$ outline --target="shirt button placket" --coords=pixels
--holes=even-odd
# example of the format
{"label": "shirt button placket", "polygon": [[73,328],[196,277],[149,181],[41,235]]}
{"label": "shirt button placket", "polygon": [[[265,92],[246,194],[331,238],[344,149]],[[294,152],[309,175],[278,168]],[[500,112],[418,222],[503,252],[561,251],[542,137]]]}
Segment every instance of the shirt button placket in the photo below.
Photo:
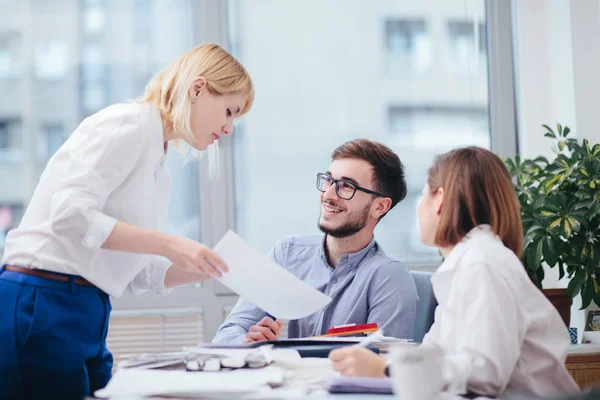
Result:
{"label": "shirt button placket", "polygon": [[338,279],[337,277],[333,277],[330,282],[328,286],[329,290],[327,291],[329,292],[328,295],[333,298],[335,294],[336,286]]}

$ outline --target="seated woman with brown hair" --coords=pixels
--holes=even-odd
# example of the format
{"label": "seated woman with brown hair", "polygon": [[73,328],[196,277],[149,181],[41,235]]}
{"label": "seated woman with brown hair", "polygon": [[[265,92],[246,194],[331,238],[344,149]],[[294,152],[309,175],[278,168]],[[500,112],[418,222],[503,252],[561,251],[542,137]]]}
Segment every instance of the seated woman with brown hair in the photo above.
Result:
{"label": "seated woman with brown hair", "polygon": [[[482,148],[469,147],[454,150],[438,157],[430,169],[418,210],[421,242],[426,245],[439,248],[445,259],[432,278],[433,290],[439,304],[435,313],[435,322],[421,345],[437,347],[444,351],[443,378],[448,390],[460,394],[471,393],[496,397],[507,390],[540,396],[548,396],[573,393],[580,390],[565,368],[564,362],[570,341],[567,328],[556,310],[529,278],[519,259],[522,250],[523,235],[519,207],[508,172],[499,157]],[[329,354],[335,370],[350,376],[384,376],[388,370],[385,359],[365,349],[343,348]]]}

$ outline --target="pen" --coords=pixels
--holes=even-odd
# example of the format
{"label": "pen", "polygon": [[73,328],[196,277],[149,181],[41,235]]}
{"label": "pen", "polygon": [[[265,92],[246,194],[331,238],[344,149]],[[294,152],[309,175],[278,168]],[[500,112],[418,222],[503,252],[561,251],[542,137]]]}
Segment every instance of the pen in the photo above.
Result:
{"label": "pen", "polygon": [[274,321],[277,321],[277,318],[272,315],[268,313],[266,313],[266,316],[270,318]]}
{"label": "pen", "polygon": [[377,330],[368,336],[362,339],[357,343],[352,346],[353,347],[366,347],[372,344],[380,341],[383,336],[382,332],[381,330]]}

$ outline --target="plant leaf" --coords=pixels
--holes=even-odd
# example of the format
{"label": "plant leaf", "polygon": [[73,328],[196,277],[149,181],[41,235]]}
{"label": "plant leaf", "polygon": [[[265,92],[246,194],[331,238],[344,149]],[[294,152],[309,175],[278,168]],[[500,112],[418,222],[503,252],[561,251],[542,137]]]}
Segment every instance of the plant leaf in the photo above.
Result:
{"label": "plant leaf", "polygon": [[543,124],[542,126],[548,130],[549,132],[544,136],[549,135],[551,135],[548,137],[556,138],[556,134],[554,133],[553,129],[552,129],[547,125]]}
{"label": "plant leaf", "polygon": [[554,267],[558,260],[558,253],[556,247],[552,238],[549,234],[543,241],[543,256],[544,260],[548,265],[550,267]]}
{"label": "plant leaf", "polygon": [[525,236],[527,236],[531,235],[535,233],[540,234],[545,234],[545,228],[540,225],[533,225],[526,231]]}
{"label": "plant leaf", "polygon": [[553,229],[561,225],[562,219],[563,218],[558,218],[554,220],[553,220],[549,227],[551,229]]}
{"label": "plant leaf", "polygon": [[600,213],[600,202],[597,202],[591,206],[589,210],[587,218],[592,219]]}
{"label": "plant leaf", "polygon": [[581,269],[576,272],[574,277],[571,280],[568,285],[567,290],[568,295],[572,298],[574,298],[580,291],[582,285],[585,281],[586,279],[586,274],[585,270]]}
{"label": "plant leaf", "polygon": [[534,246],[529,246],[527,257],[527,264],[528,268],[534,271],[540,267],[541,263],[543,248],[543,241],[539,239]]}
{"label": "plant leaf", "polygon": [[567,217],[563,219],[564,223],[563,229],[565,236],[563,237],[568,238],[570,237],[572,232],[575,231],[575,232],[579,231],[580,226],[580,222],[575,219],[576,218]]}
{"label": "plant leaf", "polygon": [[562,175],[561,174],[557,174],[552,177],[552,178],[545,182],[545,187],[547,196],[549,194],[553,187],[562,177]]}
{"label": "plant leaf", "polygon": [[600,303],[600,293],[598,292],[594,292],[593,301],[596,305],[599,305]]}
{"label": "plant leaf", "polygon": [[559,275],[559,280],[564,278],[563,277],[565,276],[564,265],[561,260],[558,261]]}
{"label": "plant leaf", "polygon": [[586,281],[582,288],[581,292],[582,296],[582,305],[580,309],[582,310],[588,307],[590,304],[595,293],[594,290],[594,286],[592,282],[588,280],[589,281]]}

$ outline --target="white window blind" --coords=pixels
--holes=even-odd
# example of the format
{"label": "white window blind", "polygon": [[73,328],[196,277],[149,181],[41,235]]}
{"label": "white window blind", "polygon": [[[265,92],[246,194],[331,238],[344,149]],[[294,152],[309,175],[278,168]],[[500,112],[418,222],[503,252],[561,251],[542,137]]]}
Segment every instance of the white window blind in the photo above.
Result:
{"label": "white window blind", "polygon": [[193,346],[205,341],[204,336],[204,311],[201,307],[191,309],[176,309],[162,310],[158,309],[146,310],[116,310],[112,312],[109,324],[109,330],[107,338],[107,347],[113,353],[115,367],[127,354],[153,353],[179,351],[182,347]]}

